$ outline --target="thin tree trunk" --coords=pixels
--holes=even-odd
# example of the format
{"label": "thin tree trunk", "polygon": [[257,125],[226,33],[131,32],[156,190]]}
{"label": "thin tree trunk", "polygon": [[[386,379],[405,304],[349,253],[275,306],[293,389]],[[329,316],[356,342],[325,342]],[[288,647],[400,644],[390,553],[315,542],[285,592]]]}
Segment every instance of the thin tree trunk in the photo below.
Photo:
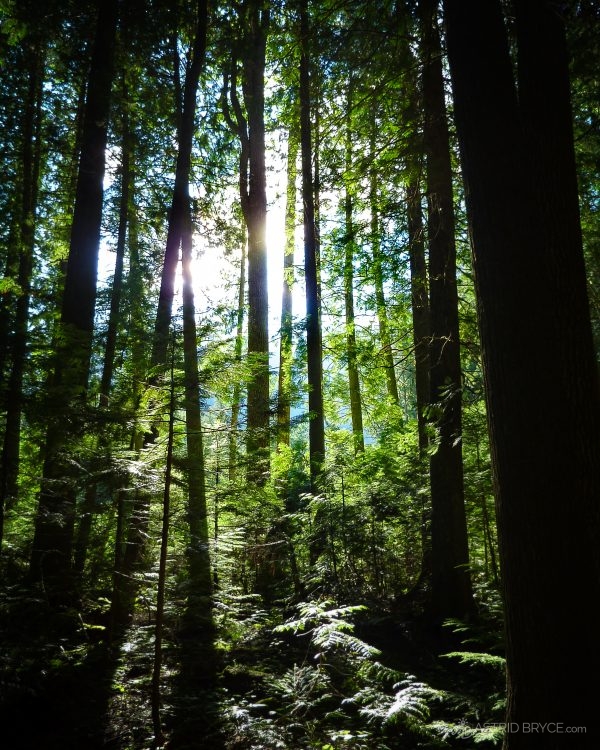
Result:
{"label": "thin tree trunk", "polygon": [[162,660],[162,648],[164,625],[164,619],[166,575],[170,521],[170,495],[172,475],[175,411],[174,360],[174,340],[171,360],[169,414],[167,445],[162,514],[161,538],[157,590],[154,655],[151,688],[151,711],[154,734],[154,741],[156,746],[162,746],[164,742],[164,737],[162,729],[161,714],[162,693],[161,688]]}
{"label": "thin tree trunk", "polygon": [[[238,464],[238,436],[242,386],[238,379],[234,385],[230,421],[229,444],[229,482],[235,481]],[[238,293],[237,319],[234,358],[236,365],[242,364],[243,332],[245,308],[246,266],[247,258],[245,232],[242,244],[242,253],[240,263],[240,272]]]}
{"label": "thin tree trunk", "polygon": [[309,421],[309,446],[311,487],[313,494],[319,493],[319,480],[325,455],[325,445],[323,389],[322,342],[318,273],[318,245],[312,165],[311,102],[309,42],[308,0],[300,0],[300,40],[301,48],[299,97],[300,101],[300,132],[302,175],[302,186],[304,233],[304,256],[307,318],[306,325],[307,345]]}
{"label": "thin tree trunk", "polygon": [[[209,617],[212,588],[209,552],[209,540],[201,412],[194,296],[191,268],[192,242],[192,224],[190,215],[182,243],[183,292],[183,321],[187,460],[188,494],[188,522],[190,537],[188,551],[190,584],[193,594],[190,598],[199,603],[201,608],[200,618]],[[189,611],[197,608],[188,606]],[[197,620],[198,612],[194,612]]]}
{"label": "thin tree trunk", "polygon": [[427,420],[425,414],[431,395],[430,378],[430,363],[429,346],[431,339],[429,298],[428,291],[427,266],[425,250],[423,216],[422,212],[420,183],[418,178],[412,178],[407,187],[407,211],[409,246],[409,256],[411,279],[411,301],[413,324],[413,342],[415,354],[415,385],[420,456],[425,456],[428,448]]}
{"label": "thin tree trunk", "polygon": [[281,318],[281,332],[277,411],[278,445],[290,447],[290,425],[291,417],[293,322],[292,293],[294,278],[294,260],[296,217],[296,190],[298,143],[297,123],[294,119],[288,133],[287,184],[285,223],[285,242],[283,274]]}
{"label": "thin tree trunk", "polygon": [[437,618],[466,617],[473,609],[464,496],[462,452],[462,391],[456,271],[456,257],[452,175],[439,34],[437,23],[437,0],[421,0],[420,7],[423,43],[423,65],[424,137],[427,165],[428,227],[431,338],[430,361],[430,380],[431,404],[435,410],[438,439],[436,449],[430,459],[432,522],[432,578],[431,603],[432,615]]}
{"label": "thin tree trunk", "polygon": [[[136,587],[136,574],[143,566],[149,519],[149,494],[146,489],[125,487],[118,490],[117,499],[117,526],[116,530],[111,611],[111,637],[118,636],[123,626],[127,625],[132,611]],[[135,203],[135,178],[134,153],[133,148],[130,157],[131,180],[128,225],[129,271],[127,281],[127,297],[130,301],[128,341],[131,352],[132,386],[131,396],[134,413],[134,422],[130,450],[136,461],[142,460],[142,449],[144,441],[144,434],[138,421],[140,404],[145,385],[146,365],[144,302],[145,290],[139,251],[138,224]]]}
{"label": "thin tree trunk", "polygon": [[124,103],[122,121],[121,191],[119,210],[119,221],[117,237],[115,267],[112,286],[110,308],[100,388],[100,405],[109,406],[114,370],[114,366],[118,329],[121,316],[121,303],[123,284],[123,274],[126,245],[128,219],[130,210],[130,197],[132,176],[131,165],[132,141],[129,123],[128,105],[128,92],[124,79],[122,95]]}
{"label": "thin tree trunk", "polygon": [[[167,238],[163,264],[150,367],[154,370],[165,365],[167,354],[173,301],[174,297],[176,271],[179,260],[180,248],[189,209],[189,183],[193,138],[195,130],[196,97],[200,76],[205,62],[207,22],[207,0],[197,0],[197,25],[192,52],[191,63],[186,73],[183,94],[183,105],[178,125],[178,148],[173,196],[169,216]],[[157,372],[152,372],[151,376],[156,377]]]}
{"label": "thin tree trunk", "polygon": [[374,105],[371,125],[370,142],[370,152],[371,166],[369,176],[370,232],[371,251],[373,262],[373,278],[380,340],[383,354],[386,382],[388,394],[394,404],[399,405],[399,398],[393,351],[383,281],[384,276],[381,246],[381,236],[379,216],[379,204],[378,183],[380,179],[375,163],[375,157],[377,130],[377,107]]}
{"label": "thin tree trunk", "polygon": [[353,78],[349,76],[346,111],[345,178],[345,193],[344,204],[345,226],[344,249],[344,290],[346,337],[346,345],[348,364],[348,375],[353,441],[355,453],[365,452],[361,391],[358,364],[355,318],[354,291],[354,265],[355,233],[353,219],[352,150],[352,138]]}

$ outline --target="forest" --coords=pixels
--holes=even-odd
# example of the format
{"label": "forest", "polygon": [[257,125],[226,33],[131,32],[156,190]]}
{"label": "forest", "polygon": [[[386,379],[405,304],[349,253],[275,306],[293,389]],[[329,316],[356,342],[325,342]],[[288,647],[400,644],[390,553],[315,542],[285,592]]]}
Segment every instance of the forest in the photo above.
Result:
{"label": "forest", "polygon": [[0,747],[7,750],[469,750],[590,750],[600,746],[598,709],[600,562],[600,2],[586,0],[0,0],[0,718]]}

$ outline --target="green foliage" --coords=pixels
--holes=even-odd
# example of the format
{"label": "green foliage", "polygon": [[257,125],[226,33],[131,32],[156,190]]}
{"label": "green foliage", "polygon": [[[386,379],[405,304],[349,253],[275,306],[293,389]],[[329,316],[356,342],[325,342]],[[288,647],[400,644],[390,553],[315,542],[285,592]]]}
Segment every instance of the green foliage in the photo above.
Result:
{"label": "green foliage", "polygon": [[454,652],[449,652],[442,655],[446,658],[458,658],[461,664],[474,665],[480,665],[494,667],[501,670],[505,669],[506,663],[504,658],[499,656],[485,653],[461,651]]}

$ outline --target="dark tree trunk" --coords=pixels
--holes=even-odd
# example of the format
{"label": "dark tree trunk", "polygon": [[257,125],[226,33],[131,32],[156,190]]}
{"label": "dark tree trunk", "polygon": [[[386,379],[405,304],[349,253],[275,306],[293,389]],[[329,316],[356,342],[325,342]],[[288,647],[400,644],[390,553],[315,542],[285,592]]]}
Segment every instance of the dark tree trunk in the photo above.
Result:
{"label": "dark tree trunk", "polygon": [[344,257],[344,290],[346,337],[346,347],[348,362],[348,377],[353,440],[355,453],[364,452],[365,447],[362,411],[362,404],[358,363],[355,317],[354,292],[354,252],[356,244],[353,216],[352,169],[352,134],[353,80],[349,78],[346,109],[345,180],[344,214],[345,218]]}
{"label": "dark tree trunk", "polygon": [[129,123],[128,104],[128,92],[124,80],[122,94],[124,103],[122,121],[121,190],[119,209],[119,221],[117,237],[115,266],[111,294],[110,308],[100,388],[100,405],[109,406],[114,370],[114,364],[119,324],[121,319],[121,302],[123,286],[123,277],[128,221],[130,209],[130,198],[132,175],[131,165],[132,141]]}
{"label": "dark tree trunk", "polygon": [[445,103],[440,41],[437,19],[437,0],[420,0],[423,52],[424,141],[427,165],[428,228],[431,342],[430,353],[430,398],[438,434],[436,449],[430,460],[431,498],[432,513],[431,528],[432,575],[431,606],[433,616],[439,619],[450,617],[466,617],[473,609],[464,496],[461,402],[462,398],[453,192],[449,137]]}
{"label": "dark tree trunk", "polygon": [[174,341],[172,342],[173,352],[171,356],[169,411],[166,460],[163,497],[158,579],[157,584],[157,594],[156,613],[154,635],[154,654],[151,685],[151,714],[154,733],[154,740],[157,747],[164,744],[164,737],[162,729],[161,713],[162,695],[161,685],[163,654],[162,650],[164,627],[165,596],[171,507],[171,490],[173,459],[175,413],[174,354]]}
{"label": "dark tree trunk", "polygon": [[[494,475],[505,610],[508,675],[508,722],[515,730],[506,734],[505,748],[590,748],[598,728],[590,725],[597,712],[595,691],[572,689],[600,667],[599,644],[595,619],[589,615],[589,602],[599,599],[600,400],[588,305],[578,209],[564,26],[554,2],[517,2],[519,92],[517,96],[500,2],[493,0],[446,0],[444,5],[457,128],[470,218]],[[569,734],[568,742],[563,732],[526,733],[522,728],[531,721],[588,727],[587,733]]]}
{"label": "dark tree trunk", "polygon": [[92,349],[98,259],[101,225],[107,127],[109,116],[118,3],[114,0],[99,1],[97,25],[88,86],[80,162],[71,232],[71,240],[61,313],[61,331],[54,368],[54,378],[49,404],[52,413],[46,439],[46,451],[32,551],[30,569],[32,580],[43,581],[49,594],[71,595],[71,558],[73,538],[75,499],[74,489],[65,478],[70,473],[63,454],[67,438],[73,438],[82,428],[79,413],[85,400]]}
{"label": "dark tree trunk", "polygon": [[308,1],[300,0],[300,38],[301,48],[299,101],[300,99],[300,131],[304,236],[304,255],[307,319],[306,323],[308,378],[309,393],[308,397],[310,418],[309,425],[309,445],[311,488],[313,493],[319,493],[319,479],[325,455],[325,440],[323,394],[322,338],[321,329],[319,287],[318,272],[318,239],[315,215],[315,205],[312,161],[313,157],[311,127],[311,102]]}
{"label": "dark tree trunk", "polygon": [[[188,522],[190,537],[188,552],[190,585],[193,592],[189,599],[188,613],[193,611],[196,620],[206,618],[210,619],[210,599],[212,592],[211,570],[210,566],[208,525],[200,393],[194,295],[191,269],[192,243],[192,223],[189,217],[182,244],[183,290],[183,321],[186,425],[188,496]],[[200,610],[192,605],[191,600],[200,604]]]}
{"label": "dark tree trunk", "polygon": [[[176,270],[179,262],[180,248],[189,210],[189,184],[193,138],[195,130],[196,99],[198,86],[205,59],[207,20],[207,0],[200,0],[197,4],[197,25],[189,68],[186,72],[183,94],[183,105],[181,111],[177,113],[178,127],[178,148],[173,196],[169,216],[167,238],[163,264],[150,367],[155,370],[164,366],[167,360],[170,327],[175,286]],[[150,377],[155,378],[158,373],[152,372]],[[177,98],[178,109],[181,101]],[[178,61],[175,68],[178,72]]]}

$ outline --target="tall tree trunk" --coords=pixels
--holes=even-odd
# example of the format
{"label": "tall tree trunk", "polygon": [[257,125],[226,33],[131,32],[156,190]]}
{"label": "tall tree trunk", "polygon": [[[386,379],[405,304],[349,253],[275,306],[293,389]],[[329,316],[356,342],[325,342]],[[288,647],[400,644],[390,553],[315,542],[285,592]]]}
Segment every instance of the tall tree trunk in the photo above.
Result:
{"label": "tall tree trunk", "polygon": [[287,173],[287,183],[285,225],[285,241],[282,294],[280,355],[278,385],[277,420],[278,431],[277,436],[278,445],[290,447],[290,424],[291,418],[293,322],[292,292],[294,280],[294,260],[296,217],[296,191],[298,144],[297,122],[295,112],[288,136]]}
{"label": "tall tree trunk", "polygon": [[247,46],[243,59],[243,92],[248,125],[248,162],[249,170],[247,198],[242,203],[248,231],[248,354],[252,372],[247,388],[247,451],[249,459],[249,478],[261,485],[266,480],[269,468],[269,360],[268,317],[268,287],[266,241],[266,223],[267,211],[265,155],[264,88],[266,38],[269,21],[269,4],[263,0],[251,0],[248,4],[248,29]]}
{"label": "tall tree trunk", "polygon": [[[407,160],[408,178],[406,189],[410,274],[411,305],[412,311],[416,403],[420,461],[424,468],[429,463],[427,453],[429,445],[426,413],[430,398],[430,344],[431,340],[428,278],[421,189],[424,155],[423,141],[421,132],[419,92],[416,81],[408,81],[409,109],[407,115],[410,131]],[[421,537],[422,551],[420,575],[414,589],[415,593],[431,590],[432,569],[431,548],[431,501],[428,495],[422,494],[421,499]],[[409,54],[413,68],[418,67],[413,55]]]}
{"label": "tall tree trunk", "polygon": [[[166,362],[175,285],[176,271],[179,260],[180,248],[189,210],[189,181],[195,120],[197,91],[200,77],[205,61],[207,24],[207,0],[197,0],[197,24],[189,68],[186,72],[183,93],[183,105],[178,117],[178,149],[173,194],[169,217],[166,246],[163,264],[150,365],[153,370],[164,366]],[[151,376],[156,377],[157,373],[153,372]],[[176,98],[178,108],[180,100]]]}
{"label": "tall tree trunk", "polygon": [[[600,470],[600,399],[588,304],[578,205],[564,25],[554,2],[517,2],[518,96],[500,1],[494,0],[445,0],[444,6],[457,126],[470,220],[494,475],[505,614],[508,676],[508,726],[520,728],[505,735],[505,749],[591,747],[590,722],[597,712],[595,691],[572,689],[600,666],[600,648],[595,620],[589,616],[589,602],[600,598],[599,522]],[[523,728],[530,722],[560,722],[563,728],[588,726],[587,733],[570,734],[568,743],[562,731],[527,734]]]}
{"label": "tall tree trunk", "polygon": [[115,266],[112,285],[109,316],[100,387],[100,405],[109,406],[113,378],[116,347],[119,323],[121,318],[121,303],[123,284],[123,277],[128,221],[130,209],[130,198],[132,175],[131,165],[132,139],[129,123],[128,103],[128,93],[124,75],[123,77],[122,94],[124,103],[122,119],[121,190],[119,209],[119,221],[117,237]]}
{"label": "tall tree trunk", "polygon": [[314,495],[319,492],[319,480],[325,455],[325,440],[323,394],[322,338],[321,327],[318,270],[318,240],[315,213],[314,187],[312,166],[311,99],[309,44],[310,34],[307,0],[300,0],[300,42],[301,48],[299,101],[300,99],[300,132],[304,237],[304,257],[307,319],[306,324],[308,379],[308,401],[310,417],[309,426],[309,446],[311,489]]}
{"label": "tall tree trunk", "polygon": [[99,1],[97,25],[88,86],[80,163],[72,225],[70,249],[61,310],[61,332],[54,368],[54,380],[48,404],[52,412],[46,438],[46,451],[29,572],[34,581],[44,581],[48,595],[71,596],[71,557],[73,537],[75,501],[74,489],[65,478],[70,473],[63,453],[67,439],[79,433],[82,428],[80,414],[87,388],[92,346],[97,276],[97,266],[101,227],[107,127],[109,116],[118,3],[114,0]]}
{"label": "tall tree trunk", "polygon": [[[119,220],[117,236],[116,256],[110,302],[110,307],[100,386],[99,404],[105,407],[109,405],[113,379],[115,355],[119,324],[122,317],[121,302],[123,287],[124,263],[131,197],[130,198],[132,180],[131,159],[133,146],[129,123],[128,105],[123,107],[122,126],[121,173],[121,192],[119,204]],[[77,576],[83,574],[87,556],[94,515],[97,511],[97,499],[98,483],[94,477],[90,477],[90,484],[86,489],[79,516],[79,523],[75,545],[73,569]],[[107,442],[105,434],[100,434],[97,439],[97,451],[100,455],[106,447]],[[128,99],[128,94],[123,74],[122,96],[125,103]]]}
{"label": "tall tree trunk", "polygon": [[453,191],[448,129],[445,102],[439,31],[437,23],[437,0],[420,0],[423,53],[424,142],[427,161],[427,181],[431,345],[430,354],[430,381],[431,403],[435,413],[438,436],[436,449],[430,460],[432,520],[431,524],[432,544],[432,615],[437,618],[464,617],[473,610],[465,509],[462,453],[461,376]]}
{"label": "tall tree trunk", "polygon": [[38,198],[42,152],[41,138],[43,65],[45,54],[41,42],[36,41],[29,62],[29,81],[26,106],[23,114],[22,135],[22,170],[21,221],[20,241],[16,243],[19,250],[19,262],[17,279],[20,289],[16,302],[12,348],[11,368],[6,395],[6,417],[0,474],[0,547],[3,539],[5,510],[17,501],[20,458],[21,422],[23,402],[23,382],[26,359],[31,285],[35,239],[36,208]]}
{"label": "tall tree trunk", "polygon": [[353,441],[355,453],[365,452],[361,394],[357,352],[354,297],[354,252],[356,244],[353,218],[352,129],[353,89],[354,83],[351,75],[348,84],[346,111],[345,178],[344,214],[345,218],[344,257],[344,290],[346,337],[346,347],[348,363],[348,375]]}
{"label": "tall tree trunk", "polygon": [[151,712],[155,745],[161,747],[164,743],[164,737],[162,729],[161,712],[162,694],[161,688],[162,666],[162,648],[164,628],[164,618],[166,579],[170,520],[171,490],[174,438],[175,409],[174,356],[174,339],[171,358],[169,411],[166,460],[162,512],[161,537],[160,545],[155,628],[154,655],[151,685]]}
{"label": "tall tree trunk", "polygon": [[380,178],[376,168],[375,159],[377,128],[377,109],[374,105],[370,139],[370,150],[371,166],[369,176],[370,232],[371,249],[373,264],[373,277],[379,334],[383,356],[387,388],[388,394],[394,404],[399,405],[399,396],[392,343],[384,289],[384,282],[383,262],[381,246],[381,233],[379,211],[379,198],[378,183]]}
{"label": "tall tree trunk", "polygon": [[[113,590],[111,602],[111,637],[119,634],[123,626],[128,624],[132,609],[136,587],[136,574],[143,566],[149,520],[150,498],[147,489],[125,487],[118,490],[113,579]],[[140,405],[143,393],[147,368],[145,340],[146,332],[146,323],[144,315],[144,305],[145,291],[139,247],[138,223],[135,202],[135,172],[134,153],[133,148],[129,158],[131,173],[130,200],[128,211],[128,238],[129,270],[127,280],[127,297],[130,302],[128,340],[131,353],[131,366],[132,374],[131,393],[134,415],[134,421],[130,449],[135,461],[143,460],[142,453],[144,434],[139,422]]]}
{"label": "tall tree trunk", "polygon": [[[269,423],[270,419],[269,386],[268,289],[266,238],[267,203],[266,196],[264,89],[266,41],[270,18],[269,2],[265,0],[250,0],[241,7],[241,19],[245,33],[233,48],[230,70],[225,73],[223,97],[223,111],[227,122],[240,139],[239,180],[240,201],[248,235],[248,357],[250,368],[250,377],[247,384],[247,428],[246,445],[248,460],[247,479],[260,486],[266,481],[269,470]],[[245,114],[238,96],[238,61],[242,61],[242,88]]]}
{"label": "tall tree trunk", "polygon": [[[238,291],[237,319],[234,357],[236,364],[240,365],[242,361],[243,339],[243,332],[245,308],[246,266],[247,261],[246,246],[246,237],[244,232],[241,248],[242,252],[240,263],[240,273]],[[242,387],[237,379],[233,391],[230,421],[229,444],[229,481],[234,482],[237,474],[238,460],[238,443],[239,415],[241,403]]]}
{"label": "tall tree trunk", "polygon": [[[210,619],[210,599],[212,592],[212,587],[209,551],[209,539],[201,413],[200,390],[198,367],[197,338],[193,284],[191,269],[192,251],[192,222],[189,216],[182,244],[183,292],[183,320],[186,428],[188,495],[188,522],[190,537],[188,551],[190,584],[193,594],[189,597],[188,612],[193,616],[195,621],[201,621],[206,618]],[[200,611],[193,601],[200,605]]]}

